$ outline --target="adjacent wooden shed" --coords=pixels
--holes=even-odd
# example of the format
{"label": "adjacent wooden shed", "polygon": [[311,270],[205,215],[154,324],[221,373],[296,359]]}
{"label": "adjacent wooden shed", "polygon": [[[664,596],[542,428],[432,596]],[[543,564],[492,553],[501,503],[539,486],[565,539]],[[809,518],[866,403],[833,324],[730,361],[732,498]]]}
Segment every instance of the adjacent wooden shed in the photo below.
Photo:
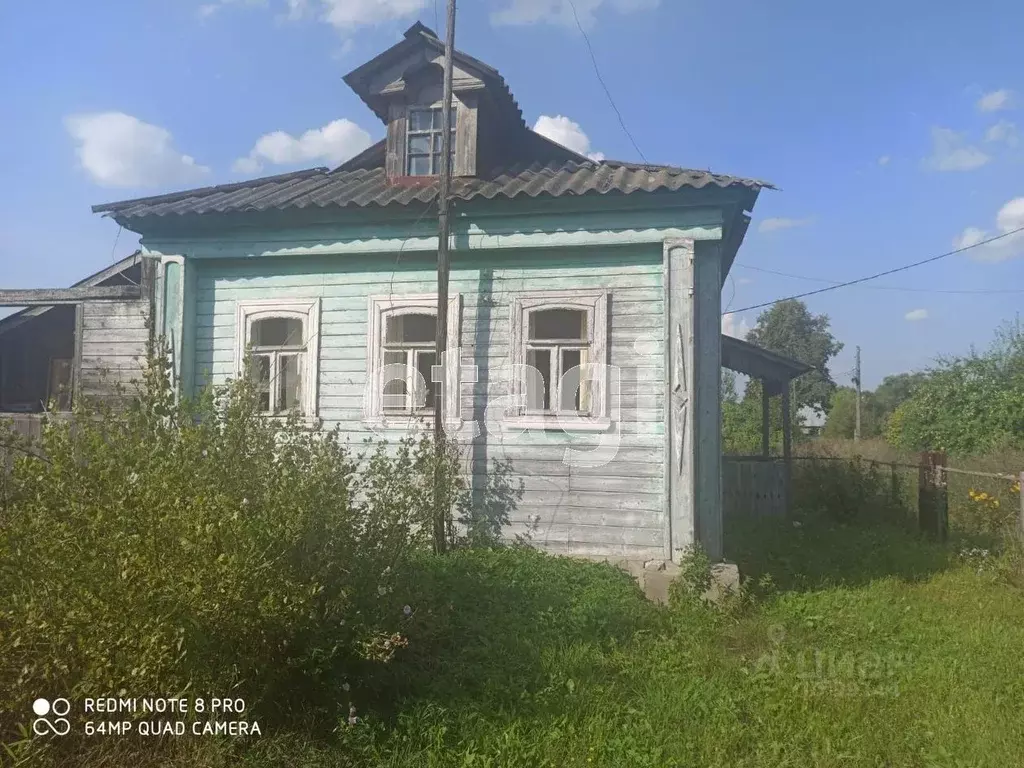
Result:
{"label": "adjacent wooden shed", "polygon": [[154,272],[150,261],[137,252],[69,287],[22,290],[0,290],[0,306],[24,308],[0,320],[0,414],[14,421],[19,431],[34,436],[39,432],[39,415],[53,403],[59,411],[68,411],[77,397],[115,397],[118,385],[140,376],[151,329]]}

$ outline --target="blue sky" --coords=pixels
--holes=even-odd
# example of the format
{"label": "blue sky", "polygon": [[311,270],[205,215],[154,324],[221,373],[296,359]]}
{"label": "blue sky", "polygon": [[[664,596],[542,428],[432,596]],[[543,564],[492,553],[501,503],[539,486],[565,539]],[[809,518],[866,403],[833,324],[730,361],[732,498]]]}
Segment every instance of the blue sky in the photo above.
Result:
{"label": "blue sky", "polygon": [[[785,4],[696,0],[575,0],[607,82],[633,136],[647,160],[767,179],[782,189],[763,193],[723,298],[734,310],[825,285],[771,274],[757,268],[824,280],[845,280],[924,258],[1024,224],[1024,83],[1019,52],[1024,6],[1011,0],[939,5],[918,0],[840,4],[793,0]],[[383,135],[383,127],[341,81],[341,76],[390,44],[417,18],[435,27],[434,0],[105,0],[101,3],[40,1],[0,4],[0,168],[0,286],[43,287],[68,284],[134,250],[136,237],[88,211],[94,203],[337,162]],[[1012,238],[862,287],[837,290],[807,299],[812,311],[827,313],[846,348],[833,367],[838,381],[847,383],[855,344],[863,347],[865,385],[872,387],[886,374],[922,367],[937,355],[987,345],[994,328],[1024,305],[1024,236]],[[456,44],[502,71],[529,120],[576,149],[618,159],[639,159],[602,92],[566,0],[462,0]],[[755,322],[756,311],[729,316],[733,332]],[[946,293],[942,291],[1021,290],[1017,293]]]}

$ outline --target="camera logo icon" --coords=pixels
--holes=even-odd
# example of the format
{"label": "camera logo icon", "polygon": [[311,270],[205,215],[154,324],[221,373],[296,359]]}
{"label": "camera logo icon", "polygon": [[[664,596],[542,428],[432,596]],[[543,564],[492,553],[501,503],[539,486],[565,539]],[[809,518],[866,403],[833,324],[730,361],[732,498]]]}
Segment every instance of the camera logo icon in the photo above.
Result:
{"label": "camera logo icon", "polygon": [[[32,723],[32,730],[35,735],[40,736],[51,734],[58,736],[63,736],[69,734],[71,727],[70,722],[65,716],[70,712],[71,706],[69,701],[64,698],[55,698],[52,703],[44,698],[37,698],[32,705],[32,710],[37,717]],[[46,715],[53,715],[52,719],[48,719]]]}

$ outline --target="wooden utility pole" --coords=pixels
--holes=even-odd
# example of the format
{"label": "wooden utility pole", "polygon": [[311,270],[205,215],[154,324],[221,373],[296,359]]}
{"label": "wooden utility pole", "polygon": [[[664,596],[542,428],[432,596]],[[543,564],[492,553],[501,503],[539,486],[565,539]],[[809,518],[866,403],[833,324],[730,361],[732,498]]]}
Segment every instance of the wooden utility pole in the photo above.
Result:
{"label": "wooden utility pole", "polygon": [[861,437],[861,349],[858,345],[856,348],[855,367],[854,382],[856,390],[855,413],[855,423],[854,440],[859,441]]}
{"label": "wooden utility pole", "polygon": [[[444,74],[442,108],[442,132],[441,165],[439,174],[438,209],[437,301],[436,342],[436,365],[441,366],[442,378],[449,367],[445,363],[447,348],[447,308],[448,304],[450,224],[449,217],[449,199],[452,165],[451,125],[453,90],[453,60],[455,33],[456,0],[448,0],[444,63]],[[446,387],[455,386],[454,382],[442,381],[442,386],[434,389],[434,440],[435,446],[434,521],[434,548],[437,553],[445,552],[447,541],[447,523],[450,512],[448,495],[444,480],[444,467],[445,441],[443,403],[446,398]]]}

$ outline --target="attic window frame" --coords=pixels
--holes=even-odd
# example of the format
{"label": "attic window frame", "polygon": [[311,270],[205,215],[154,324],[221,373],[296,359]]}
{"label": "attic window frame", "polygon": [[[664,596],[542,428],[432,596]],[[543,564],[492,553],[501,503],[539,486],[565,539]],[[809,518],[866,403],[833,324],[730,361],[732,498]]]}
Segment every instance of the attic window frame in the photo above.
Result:
{"label": "attic window frame", "polygon": [[[443,105],[440,100],[431,104],[421,104],[409,105],[406,110],[406,127],[404,143],[403,172],[405,176],[416,178],[437,177],[441,170],[435,166],[435,156],[439,157],[442,153],[442,149],[434,150],[434,136],[443,142],[443,126],[435,129],[433,125],[433,116],[435,112],[443,117]],[[459,103],[454,99],[450,107],[452,122],[450,127],[451,139],[449,162],[452,174],[455,174],[455,161],[459,121]],[[413,130],[413,114],[419,112],[429,112],[431,116],[431,128],[424,130]],[[412,142],[414,137],[425,137],[429,139],[431,148],[429,153],[412,153]],[[429,161],[429,173],[413,173],[411,164],[413,157],[427,157]]]}

